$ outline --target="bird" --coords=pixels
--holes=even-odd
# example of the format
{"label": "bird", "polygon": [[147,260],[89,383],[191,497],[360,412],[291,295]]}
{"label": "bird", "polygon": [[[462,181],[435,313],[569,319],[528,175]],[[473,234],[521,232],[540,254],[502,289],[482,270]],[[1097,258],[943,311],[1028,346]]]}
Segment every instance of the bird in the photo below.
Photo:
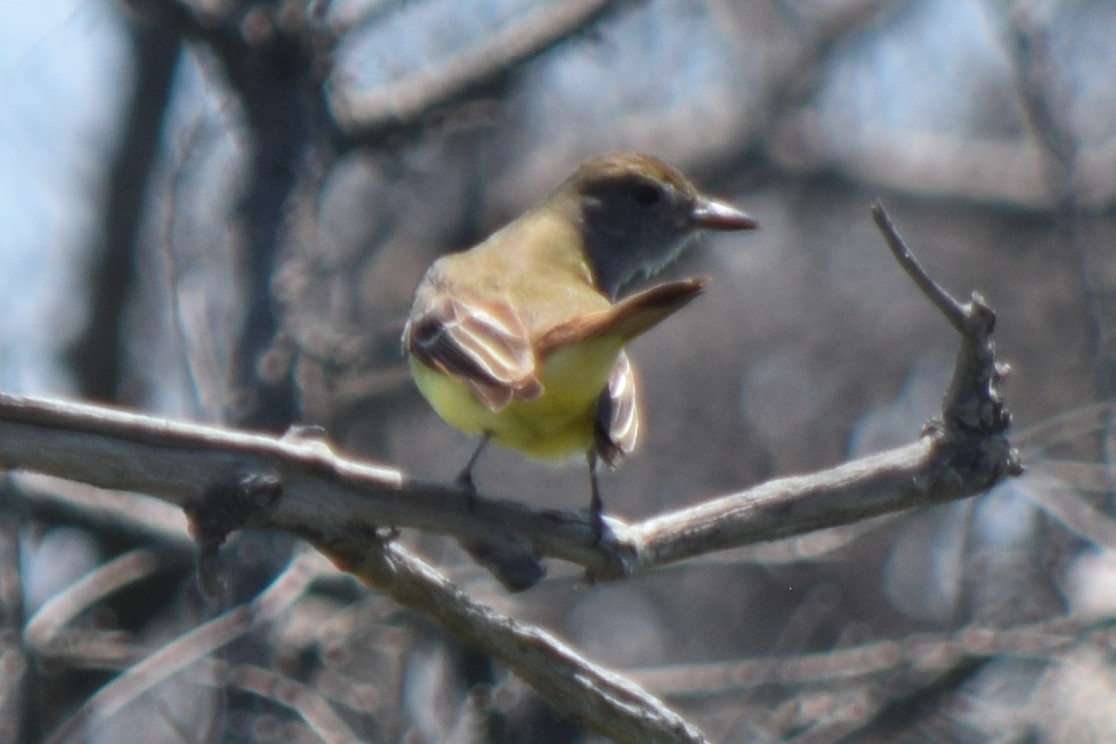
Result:
{"label": "bird", "polygon": [[600,462],[615,467],[637,444],[639,420],[635,373],[624,346],[699,296],[707,280],[691,278],[661,283],[621,298],[621,291],[636,277],[652,277],[671,262],[703,231],[752,230],[759,222],[731,204],[702,194],[679,170],[654,157],[638,153],[608,153],[583,162],[546,199],[471,248],[440,257],[429,267],[416,289],[401,341],[416,386],[438,415],[455,428],[481,439],[456,481],[475,494],[472,470],[489,441],[541,460],[561,462],[584,457],[589,469],[591,518],[597,542],[604,532],[603,505],[598,480]]}

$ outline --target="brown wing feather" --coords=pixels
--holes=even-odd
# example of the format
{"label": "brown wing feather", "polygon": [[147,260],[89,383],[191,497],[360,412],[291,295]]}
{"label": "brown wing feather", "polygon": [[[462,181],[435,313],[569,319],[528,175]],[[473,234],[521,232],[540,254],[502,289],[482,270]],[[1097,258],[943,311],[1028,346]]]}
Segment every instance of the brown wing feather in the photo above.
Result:
{"label": "brown wing feather", "polygon": [[506,304],[447,291],[439,274],[433,269],[417,290],[412,312],[403,333],[404,350],[431,368],[462,380],[490,410],[500,410],[514,399],[533,399],[542,394],[542,386],[535,375],[536,361],[527,329],[516,313]]}

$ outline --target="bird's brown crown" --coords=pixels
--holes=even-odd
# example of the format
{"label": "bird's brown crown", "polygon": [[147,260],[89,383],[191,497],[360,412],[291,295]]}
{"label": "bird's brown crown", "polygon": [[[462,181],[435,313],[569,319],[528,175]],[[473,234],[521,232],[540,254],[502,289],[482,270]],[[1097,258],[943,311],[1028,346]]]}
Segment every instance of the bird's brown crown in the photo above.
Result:
{"label": "bird's brown crown", "polygon": [[696,189],[690,180],[675,168],[651,156],[638,153],[611,153],[592,158],[581,165],[573,172],[564,185],[578,191],[591,188],[596,184],[648,181],[672,187],[682,192],[691,192],[696,193]]}

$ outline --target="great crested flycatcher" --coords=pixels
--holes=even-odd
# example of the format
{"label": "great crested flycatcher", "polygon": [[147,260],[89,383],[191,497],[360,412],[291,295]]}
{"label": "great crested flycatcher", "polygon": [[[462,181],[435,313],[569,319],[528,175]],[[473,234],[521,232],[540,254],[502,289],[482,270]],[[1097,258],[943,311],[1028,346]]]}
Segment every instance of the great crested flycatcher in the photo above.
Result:
{"label": "great crested flycatcher", "polygon": [[471,249],[441,257],[429,268],[417,289],[402,340],[418,388],[439,415],[457,429],[483,438],[457,480],[472,488],[472,468],[489,439],[542,460],[564,460],[577,455],[587,456],[591,483],[591,511],[598,536],[603,527],[597,469],[600,459],[613,466],[635,446],[639,425],[635,378],[623,346],[698,296],[705,280],[695,278],[660,284],[618,301],[619,290],[638,274],[651,277],[677,256],[701,230],[731,231],[757,228],[757,222],[731,205],[702,195],[684,174],[654,158],[636,153],[598,156],[581,165],[546,200]]}

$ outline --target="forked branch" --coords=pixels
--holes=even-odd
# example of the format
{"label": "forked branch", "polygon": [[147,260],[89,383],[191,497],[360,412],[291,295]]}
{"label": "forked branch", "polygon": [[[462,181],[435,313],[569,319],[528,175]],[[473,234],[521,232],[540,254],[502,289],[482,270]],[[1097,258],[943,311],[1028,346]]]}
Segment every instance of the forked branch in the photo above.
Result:
{"label": "forked branch", "polygon": [[506,554],[530,561],[547,555],[579,564],[600,580],[616,580],[672,562],[733,547],[792,536],[893,512],[973,496],[1022,469],[1007,437],[1010,419],[998,390],[1005,370],[995,359],[992,337],[996,317],[978,296],[961,305],[932,280],[916,260],[879,204],[872,211],[897,261],[962,338],[941,415],[914,443],[810,475],[780,479],[631,524],[609,517],[604,539],[596,541],[592,521],[586,513],[535,510],[516,502],[476,496],[457,487],[418,481],[395,469],[340,456],[325,441],[297,432],[281,439],[220,428],[180,423],[98,406],[0,395],[0,462],[5,468],[37,471],[101,487],[146,493],[180,506],[190,516],[203,551],[213,550],[230,531],[248,527],[286,530],[306,538],[342,566],[407,605],[434,618],[475,647],[500,659],[558,707],[579,717],[600,732],[619,741],[703,742],[700,732],[639,687],[593,665],[553,637],[479,604],[399,545],[386,541],[378,527],[416,528],[472,541],[483,540],[507,546]]}

